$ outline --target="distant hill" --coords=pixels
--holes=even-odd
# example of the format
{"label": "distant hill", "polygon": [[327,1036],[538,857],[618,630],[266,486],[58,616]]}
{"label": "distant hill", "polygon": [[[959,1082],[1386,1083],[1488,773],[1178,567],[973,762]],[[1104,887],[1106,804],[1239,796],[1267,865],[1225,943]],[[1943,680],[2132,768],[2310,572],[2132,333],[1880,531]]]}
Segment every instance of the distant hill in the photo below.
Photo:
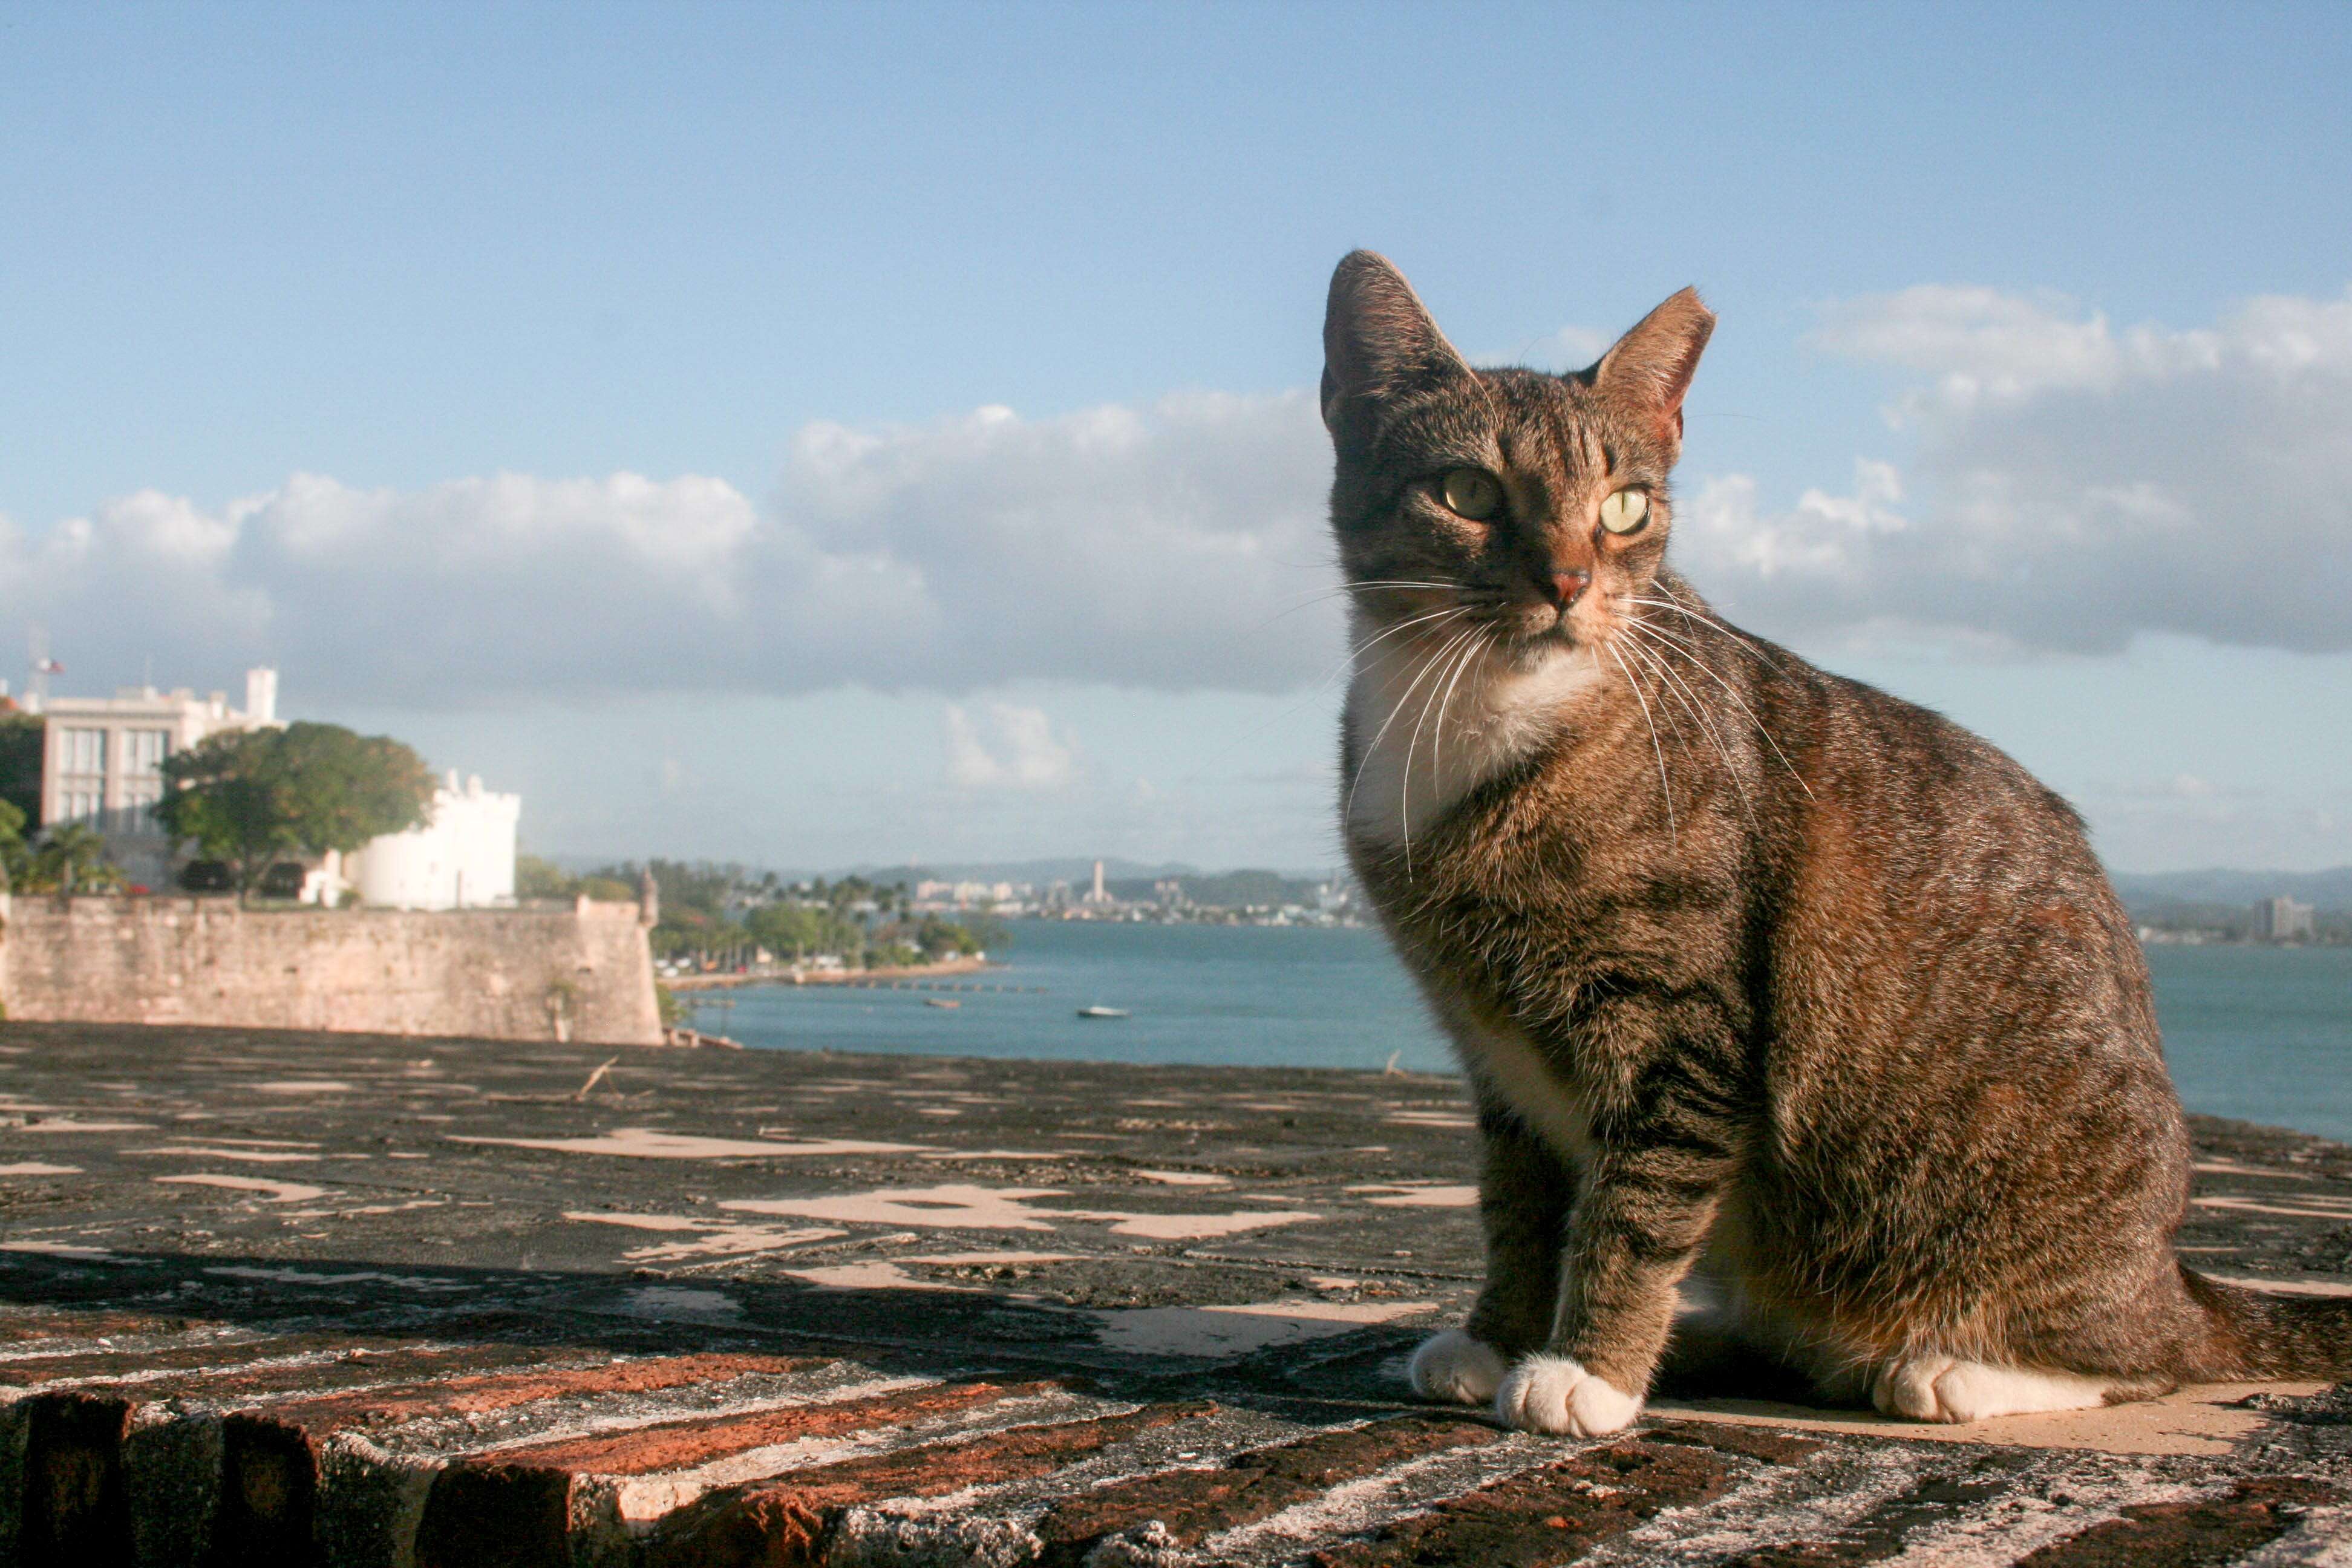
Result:
{"label": "distant hill", "polygon": [[[1042,888],[1056,880],[1069,881],[1075,889],[1091,883],[1094,862],[1092,858],[1057,858],[1009,862],[938,862],[859,865],[825,874],[831,877],[856,874],[880,883],[939,880],[1032,883]],[[1197,874],[1193,866],[1171,862],[1154,864],[1107,858],[1104,862],[1106,880],[1141,880],[1146,884],[1158,878]]]}
{"label": "distant hill", "polygon": [[2223,905],[2243,908],[2273,896],[2288,896],[2323,911],[2352,911],[2352,866],[2316,872],[2258,871],[2221,868],[2149,874],[2113,873],[2111,879],[2128,910],[2136,916],[2148,916],[2183,906]]}
{"label": "distant hill", "polygon": [[[2222,868],[2161,873],[2110,873],[2118,893],[2135,918],[2152,918],[2192,907],[2244,910],[2261,900],[2284,894],[2325,911],[2352,912],[2352,865],[2317,872],[2265,871]],[[1312,901],[1313,886],[1332,873],[1315,869],[1237,869],[1209,873],[1183,862],[1148,863],[1108,857],[1104,863],[1108,889],[1121,899],[1150,899],[1154,882],[1172,878],[1183,883],[1187,896],[1197,902],[1219,907]],[[1042,888],[1060,879],[1081,890],[1092,880],[1092,858],[1054,858],[1003,862],[866,863],[824,872],[830,879],[856,873],[883,884],[940,880],[1030,883]],[[575,875],[617,862],[625,858],[561,855],[550,858]],[[780,873],[785,881],[803,880],[812,873],[797,870]]]}
{"label": "distant hill", "polygon": [[[1060,879],[1081,890],[1092,882],[1094,861],[1092,858],[1055,858],[1006,862],[929,862],[865,863],[814,870],[759,866],[737,868],[751,881],[772,869],[787,884],[821,876],[831,881],[856,874],[879,885],[931,880],[1030,883],[1042,889]],[[1114,892],[1120,883],[1140,887],[1139,898],[1150,898],[1152,882],[1168,878],[1181,879],[1196,901],[1212,902],[1193,891],[1194,884],[1221,886],[1229,879],[1270,879],[1286,886],[1305,887],[1311,901],[1312,887],[1334,874],[1329,868],[1249,869],[1208,873],[1187,862],[1149,863],[1108,857],[1104,859],[1106,883]],[[574,876],[634,860],[633,857],[560,854],[545,857]],[[1294,898],[1255,897],[1234,901],[1260,902],[1298,901]],[[1271,883],[1244,881],[1234,887],[1264,889]],[[695,862],[717,868],[721,862]]]}

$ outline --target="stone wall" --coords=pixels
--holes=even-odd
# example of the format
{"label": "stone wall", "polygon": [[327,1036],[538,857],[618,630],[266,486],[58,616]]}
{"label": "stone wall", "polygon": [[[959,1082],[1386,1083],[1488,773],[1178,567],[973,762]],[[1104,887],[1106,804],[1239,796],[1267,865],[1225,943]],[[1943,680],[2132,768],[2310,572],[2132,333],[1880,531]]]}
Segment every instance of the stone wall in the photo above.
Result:
{"label": "stone wall", "polygon": [[636,904],[586,902],[555,910],[247,910],[226,899],[86,897],[67,900],[0,895],[0,998],[12,1019],[287,1028],[420,1036],[646,1045],[662,1043],[646,932]]}

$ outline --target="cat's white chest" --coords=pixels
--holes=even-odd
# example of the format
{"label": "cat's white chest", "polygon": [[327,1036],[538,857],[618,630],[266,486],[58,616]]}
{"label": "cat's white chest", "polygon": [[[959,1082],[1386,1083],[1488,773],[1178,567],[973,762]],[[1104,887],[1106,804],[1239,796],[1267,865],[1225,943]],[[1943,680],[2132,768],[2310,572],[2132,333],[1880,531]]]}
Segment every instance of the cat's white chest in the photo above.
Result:
{"label": "cat's white chest", "polygon": [[1391,641],[1365,647],[1347,695],[1348,720],[1360,749],[1354,775],[1343,781],[1342,811],[1349,828],[1385,845],[1407,844],[1473,789],[1538,750],[1558,733],[1565,704],[1601,678],[1596,660],[1588,653],[1564,648],[1531,668],[1516,668],[1481,652],[1460,663]]}

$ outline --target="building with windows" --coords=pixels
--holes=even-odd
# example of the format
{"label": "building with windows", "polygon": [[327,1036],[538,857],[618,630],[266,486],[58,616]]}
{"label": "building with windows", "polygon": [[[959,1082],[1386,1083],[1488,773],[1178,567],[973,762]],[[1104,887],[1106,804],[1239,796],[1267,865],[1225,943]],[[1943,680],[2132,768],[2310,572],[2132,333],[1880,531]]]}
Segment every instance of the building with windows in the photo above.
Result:
{"label": "building with windows", "polygon": [[41,819],[44,827],[80,822],[97,830],[106,842],[108,857],[122,868],[129,882],[162,890],[173,881],[173,846],[152,816],[163,793],[162,765],[166,758],[221,731],[276,727],[277,670],[260,667],[247,671],[244,709],[232,708],[225,691],[200,697],[186,688],[166,692],[149,687],[120,689],[111,699],[50,698],[39,706],[46,720]]}
{"label": "building with windows", "polygon": [[2254,931],[2258,940],[2277,942],[2315,940],[2315,910],[2313,906],[2283,895],[2258,902],[2254,907]]}

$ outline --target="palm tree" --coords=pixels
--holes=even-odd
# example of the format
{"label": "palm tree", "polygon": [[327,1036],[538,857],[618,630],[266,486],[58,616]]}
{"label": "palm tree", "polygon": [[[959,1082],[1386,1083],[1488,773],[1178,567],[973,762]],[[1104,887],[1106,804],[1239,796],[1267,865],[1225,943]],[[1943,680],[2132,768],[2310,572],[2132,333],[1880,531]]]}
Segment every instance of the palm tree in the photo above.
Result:
{"label": "palm tree", "polygon": [[68,895],[88,886],[110,886],[121,882],[121,872],[106,858],[106,846],[100,835],[85,823],[76,822],[54,826],[44,834],[35,865],[36,876],[53,880],[58,891]]}

